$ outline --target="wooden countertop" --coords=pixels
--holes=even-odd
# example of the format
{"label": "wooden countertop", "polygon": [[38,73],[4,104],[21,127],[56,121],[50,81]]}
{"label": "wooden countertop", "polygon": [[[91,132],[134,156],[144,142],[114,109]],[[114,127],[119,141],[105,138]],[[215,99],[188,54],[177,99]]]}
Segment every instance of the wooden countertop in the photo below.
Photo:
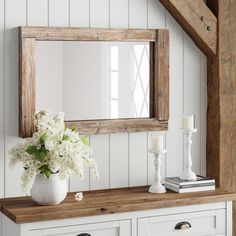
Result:
{"label": "wooden countertop", "polygon": [[137,187],[117,189],[107,190],[103,190],[84,192],[84,199],[79,202],[74,200],[75,193],[69,193],[63,203],[55,206],[40,206],[33,202],[30,197],[24,197],[0,199],[0,205],[1,211],[13,221],[18,224],[51,220],[98,215],[118,213],[143,210],[164,208],[198,204],[210,203],[230,200],[228,201],[236,200],[236,194],[223,191],[219,189],[212,191],[180,194],[169,191],[165,194],[152,194],[148,192],[148,186],[143,187]]}

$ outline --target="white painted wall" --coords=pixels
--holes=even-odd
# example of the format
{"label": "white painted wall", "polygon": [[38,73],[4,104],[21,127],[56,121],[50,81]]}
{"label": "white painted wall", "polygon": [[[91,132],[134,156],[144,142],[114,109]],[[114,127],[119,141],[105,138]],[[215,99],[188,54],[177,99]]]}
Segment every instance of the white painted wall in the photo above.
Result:
{"label": "white painted wall", "polygon": [[[206,117],[206,90],[207,86],[206,75],[206,58],[161,5],[158,0],[47,0],[4,0],[0,0],[0,122],[1,137],[0,142],[0,196],[14,196],[23,194],[20,189],[20,178],[21,170],[20,166],[13,171],[8,169],[8,150],[12,145],[21,140],[18,136],[18,36],[16,27],[21,25],[62,26],[105,27],[156,28],[170,28],[170,114],[169,131],[165,132],[168,154],[163,158],[162,173],[166,176],[179,175],[183,168],[184,161],[183,136],[179,130],[183,113],[195,113],[198,131],[193,138],[193,164],[197,173],[205,173]],[[78,180],[73,176],[70,181],[70,191],[80,190],[139,185],[150,183],[153,177],[153,167],[152,158],[148,151],[150,144],[151,131],[142,133],[91,135],[90,142],[94,150],[94,155],[98,162],[100,169],[101,178],[100,182],[95,182],[89,176],[89,171],[87,171],[87,178],[83,181]]]}

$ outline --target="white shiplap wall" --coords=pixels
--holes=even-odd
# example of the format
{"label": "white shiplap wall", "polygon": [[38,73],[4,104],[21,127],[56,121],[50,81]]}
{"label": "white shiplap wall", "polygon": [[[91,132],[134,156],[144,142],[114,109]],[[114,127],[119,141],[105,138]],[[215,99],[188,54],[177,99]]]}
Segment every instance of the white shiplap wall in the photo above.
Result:
{"label": "white shiplap wall", "polygon": [[[183,113],[196,113],[196,122],[199,132],[194,135],[194,139],[192,152],[194,168],[197,173],[205,174],[206,118],[206,91],[207,87],[206,76],[206,58],[159,2],[159,0],[41,0],[0,0],[0,129],[1,133],[0,140],[0,197],[22,195],[20,185],[21,165],[14,172],[8,168],[9,160],[8,149],[21,139],[17,137],[18,133],[18,37],[16,27],[21,25],[97,27],[164,28],[170,29],[170,111],[169,132],[164,132],[168,153],[163,159],[162,172],[164,176],[179,175],[183,169],[184,161],[183,136],[179,130]],[[99,166],[101,178],[99,182],[92,180],[88,169],[84,181],[79,180],[75,177],[70,178],[70,191],[97,189],[142,185],[150,183],[153,177],[153,158],[148,152],[152,132],[142,132],[140,133],[127,133],[96,135],[90,136],[90,143],[94,150],[94,154]]]}

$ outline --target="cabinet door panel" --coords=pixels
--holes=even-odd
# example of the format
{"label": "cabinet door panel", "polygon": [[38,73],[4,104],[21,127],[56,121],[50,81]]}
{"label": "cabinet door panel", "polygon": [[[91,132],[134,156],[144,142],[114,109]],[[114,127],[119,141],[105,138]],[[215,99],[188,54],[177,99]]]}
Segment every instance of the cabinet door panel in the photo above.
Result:
{"label": "cabinet door panel", "polygon": [[43,236],[95,236],[131,236],[130,233],[130,220],[124,220],[122,221],[118,221],[101,223],[93,224],[79,225],[71,226],[46,229],[43,230]]}
{"label": "cabinet door panel", "polygon": [[176,236],[180,235],[187,236],[202,236],[223,234],[224,236],[225,230],[225,210],[224,209],[220,210],[217,210],[179,214],[164,216],[155,217],[143,218],[138,219],[138,236]]}

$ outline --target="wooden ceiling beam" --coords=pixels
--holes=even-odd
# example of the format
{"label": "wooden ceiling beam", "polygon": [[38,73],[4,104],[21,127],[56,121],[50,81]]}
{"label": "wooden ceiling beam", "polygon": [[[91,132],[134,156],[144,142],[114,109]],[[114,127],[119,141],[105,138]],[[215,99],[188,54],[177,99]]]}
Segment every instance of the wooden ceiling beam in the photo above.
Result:
{"label": "wooden ceiling beam", "polygon": [[216,55],[217,51],[217,19],[215,15],[211,11],[204,2],[203,0],[160,0],[160,1],[177,21],[188,34],[200,49],[208,56],[212,56]]}

